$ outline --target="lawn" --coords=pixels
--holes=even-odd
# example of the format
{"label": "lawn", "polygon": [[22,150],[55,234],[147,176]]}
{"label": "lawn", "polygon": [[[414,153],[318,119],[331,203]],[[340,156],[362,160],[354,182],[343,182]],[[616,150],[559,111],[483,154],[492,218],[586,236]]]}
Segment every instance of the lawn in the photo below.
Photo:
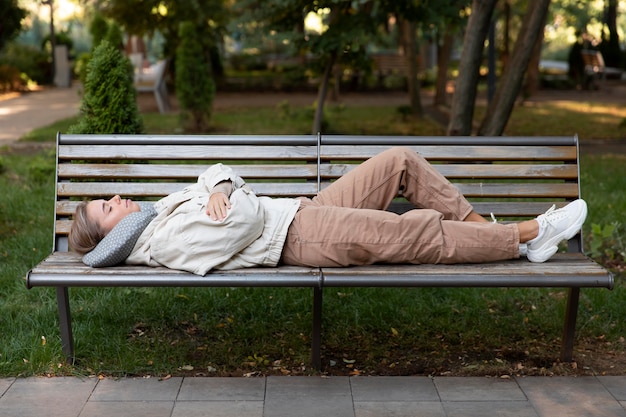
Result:
{"label": "lawn", "polygon": [[[54,289],[25,289],[23,275],[50,251],[53,214],[54,156],[52,148],[33,153],[1,150],[0,161],[0,267],[0,377],[20,375],[188,375],[309,374],[311,295],[310,289],[207,288],[91,288],[70,290],[78,361],[73,367],[65,364],[61,353]],[[626,315],[625,290],[619,274],[615,290],[586,289],[582,292],[575,357],[577,366],[558,363],[565,292],[560,289],[346,289],[325,292],[323,363],[328,374],[441,374],[470,375],[603,373],[624,374],[626,370],[624,330],[620,320]],[[623,265],[624,251],[622,213],[626,212],[626,178],[623,167],[626,154],[582,156],[582,189],[591,211],[584,230],[592,256],[616,269]],[[617,138],[624,134],[619,123],[626,116],[612,108],[592,113],[546,103],[517,110],[507,130],[507,135],[531,135],[533,126],[540,135],[570,135],[577,131],[582,138]],[[336,133],[403,135],[442,135],[443,129],[431,121],[404,120],[395,107],[330,107],[327,116],[327,130]],[[284,104],[274,107],[222,111],[214,114],[214,134],[308,133],[312,109]],[[144,121],[150,133],[177,133],[177,115],[146,114]],[[57,130],[64,131],[74,120],[66,120],[28,134],[28,141],[51,142]],[[559,123],[540,125],[540,120],[562,118],[572,122],[559,130]],[[604,107],[581,103],[583,109]],[[603,127],[591,130],[601,122]]]}

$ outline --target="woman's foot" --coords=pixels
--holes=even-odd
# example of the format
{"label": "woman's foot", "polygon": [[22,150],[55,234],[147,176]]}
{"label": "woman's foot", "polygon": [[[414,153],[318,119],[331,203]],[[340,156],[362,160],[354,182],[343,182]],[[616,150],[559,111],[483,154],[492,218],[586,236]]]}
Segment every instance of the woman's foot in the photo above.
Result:
{"label": "woman's foot", "polygon": [[527,258],[532,262],[544,262],[551,258],[558,250],[558,245],[561,241],[570,239],[579,232],[586,218],[587,212],[587,206],[584,200],[578,199],[559,209],[552,207],[543,214],[538,216],[536,220],[539,225],[539,231],[537,236],[527,242],[528,249],[527,254]]}

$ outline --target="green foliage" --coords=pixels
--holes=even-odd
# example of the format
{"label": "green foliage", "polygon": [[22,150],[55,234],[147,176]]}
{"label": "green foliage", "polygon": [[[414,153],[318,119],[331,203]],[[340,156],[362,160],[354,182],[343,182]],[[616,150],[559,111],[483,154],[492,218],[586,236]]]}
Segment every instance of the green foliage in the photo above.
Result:
{"label": "green foliage", "polygon": [[91,53],[81,53],[78,57],[75,63],[74,71],[78,75],[79,79],[83,85],[86,83],[87,71],[88,65],[91,58]]}
{"label": "green foliage", "polygon": [[90,26],[89,30],[92,37],[92,49],[95,50],[106,37],[109,29],[108,24],[104,17],[99,13],[97,13],[92,20]]}
{"label": "green foliage", "polygon": [[24,9],[20,8],[17,0],[0,0],[0,50],[2,50],[7,43],[16,36],[18,35],[22,27],[22,20],[26,17],[27,13]]}
{"label": "green foliage", "polygon": [[0,64],[0,92],[14,91],[18,91],[22,89],[25,85],[24,81],[21,76],[20,71],[16,68],[8,65],[4,65]]}
{"label": "green foliage", "polygon": [[20,72],[25,74],[30,79],[40,84],[45,84],[50,81],[51,71],[51,67],[49,61],[49,54],[33,46],[25,45],[14,42],[10,42],[0,54],[0,64],[5,64],[17,68]]}
{"label": "green foliage", "polygon": [[212,77],[210,64],[205,57],[202,45],[199,41],[199,33],[191,22],[182,22],[179,29],[180,43],[177,49],[176,60],[176,92],[181,109],[180,114],[184,129],[191,132],[206,132],[209,127],[213,100],[215,93],[215,84]]}
{"label": "green foliage", "polygon": [[603,225],[592,223],[590,239],[590,256],[605,264],[610,264],[616,261],[623,264],[626,257],[626,243],[622,237],[624,232],[621,223],[616,221],[612,223]]}
{"label": "green foliage", "polygon": [[117,23],[111,23],[108,28],[105,39],[114,47],[119,49],[123,49],[123,35],[122,31],[120,27]]}
{"label": "green foliage", "polygon": [[198,40],[210,56],[212,66],[216,74],[220,67],[219,56],[216,52],[219,41],[223,37],[229,14],[226,7],[227,2],[223,0],[197,0],[191,1],[169,0],[109,0],[102,3],[102,13],[107,17],[120,24],[130,34],[153,34],[157,31],[165,37],[164,57],[171,58],[176,54],[176,50],[180,42],[179,33],[180,23],[186,21],[195,22],[201,30],[202,35]]}
{"label": "green foliage", "polygon": [[133,85],[132,67],[129,60],[117,49],[112,46],[105,39],[94,51],[87,68],[87,75],[81,107],[81,118],[78,123],[69,129],[71,133],[110,134],[135,134],[144,132],[143,122],[140,116],[136,101],[136,91]]}

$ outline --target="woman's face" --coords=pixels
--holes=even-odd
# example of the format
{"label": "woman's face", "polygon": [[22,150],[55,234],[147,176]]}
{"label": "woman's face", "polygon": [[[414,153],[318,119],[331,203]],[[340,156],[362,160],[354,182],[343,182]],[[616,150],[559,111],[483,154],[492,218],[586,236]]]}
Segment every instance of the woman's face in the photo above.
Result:
{"label": "woman's face", "polygon": [[131,213],[140,211],[140,206],[129,199],[122,199],[118,194],[109,200],[94,200],[88,203],[87,208],[87,217],[104,229],[107,235],[113,228],[118,223],[127,215]]}

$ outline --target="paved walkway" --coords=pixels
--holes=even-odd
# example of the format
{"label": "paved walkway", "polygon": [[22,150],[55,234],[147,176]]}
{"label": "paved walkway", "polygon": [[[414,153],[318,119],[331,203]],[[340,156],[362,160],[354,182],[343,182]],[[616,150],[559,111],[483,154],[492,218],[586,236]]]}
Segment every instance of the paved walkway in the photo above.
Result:
{"label": "paved walkway", "polygon": [[390,416],[451,417],[455,416],[472,417],[512,416],[519,417],[603,417],[626,416],[626,376],[584,377],[524,377],[507,379],[476,377],[302,377],[276,376],[264,378],[172,378],[162,381],[156,378],[143,379],[49,378],[0,379],[0,417],[90,417],[94,416],[139,417],[197,417],[201,416],[238,417],[379,417]]}
{"label": "paved walkway", "polygon": [[0,100],[0,146],[16,142],[19,138],[33,129],[46,126],[62,119],[77,115],[79,111],[80,99],[78,92],[78,84],[70,88],[47,88],[42,91],[27,93],[14,98]]}

